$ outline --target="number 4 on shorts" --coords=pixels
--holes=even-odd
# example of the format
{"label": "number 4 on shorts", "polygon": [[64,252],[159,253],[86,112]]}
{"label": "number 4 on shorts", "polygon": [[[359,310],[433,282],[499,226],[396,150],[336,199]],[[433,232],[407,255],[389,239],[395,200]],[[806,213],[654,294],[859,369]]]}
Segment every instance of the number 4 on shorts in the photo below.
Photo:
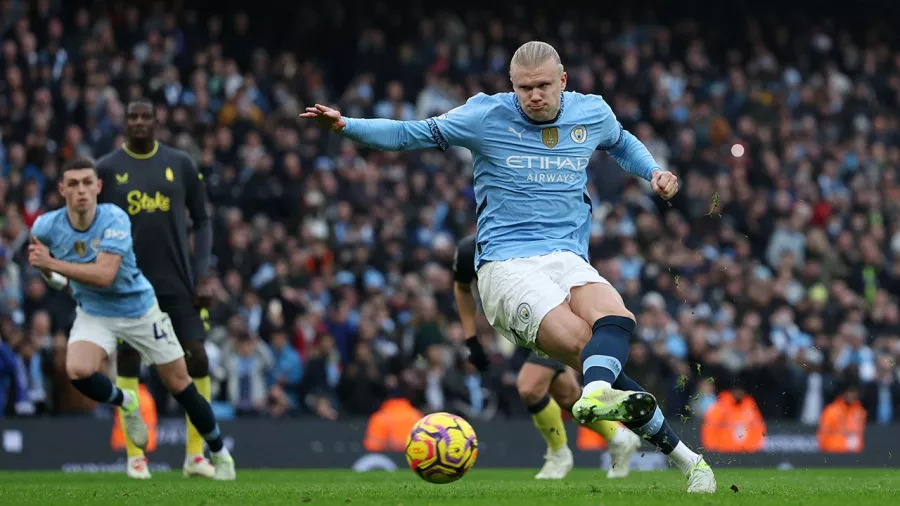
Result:
{"label": "number 4 on shorts", "polygon": [[154,336],[156,340],[164,339],[168,337],[168,335],[165,330],[163,326],[158,323],[154,323],[153,328]]}

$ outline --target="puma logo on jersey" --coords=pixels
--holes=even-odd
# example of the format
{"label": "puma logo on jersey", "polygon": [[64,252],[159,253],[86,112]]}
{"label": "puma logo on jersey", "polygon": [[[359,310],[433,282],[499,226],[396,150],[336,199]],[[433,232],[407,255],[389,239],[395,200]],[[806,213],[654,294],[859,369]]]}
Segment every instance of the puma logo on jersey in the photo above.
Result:
{"label": "puma logo on jersey", "polygon": [[160,192],[156,192],[155,197],[138,190],[133,190],[127,194],[126,199],[128,203],[128,213],[133,216],[141,212],[157,212],[155,211],[169,212],[171,205],[171,198],[165,195]]}
{"label": "puma logo on jersey", "polygon": [[518,136],[519,139],[522,140],[522,136],[524,132],[524,128],[522,131],[516,131],[513,127],[509,127],[508,130],[510,132]]}

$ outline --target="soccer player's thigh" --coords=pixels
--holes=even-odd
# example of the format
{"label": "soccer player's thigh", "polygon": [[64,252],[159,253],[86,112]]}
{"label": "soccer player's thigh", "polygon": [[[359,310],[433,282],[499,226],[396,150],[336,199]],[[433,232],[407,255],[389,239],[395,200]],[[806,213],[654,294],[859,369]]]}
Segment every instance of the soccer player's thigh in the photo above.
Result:
{"label": "soccer player's thigh", "polygon": [[115,351],[117,343],[113,326],[109,323],[114,319],[95,316],[86,313],[78,309],[69,337],[66,356],[66,369],[70,378],[83,378],[99,371],[105,359]]}
{"label": "soccer player's thigh", "polygon": [[583,258],[571,252],[565,252],[559,257],[563,264],[562,273],[557,280],[558,285],[569,294],[569,305],[573,313],[586,322],[589,327],[601,318],[608,316],[621,316],[634,319],[634,315],[627,309],[621,296],[615,288],[604,278]]}
{"label": "soccer player's thigh", "polygon": [[569,310],[566,301],[567,294],[558,286],[547,272],[546,257],[532,257],[488,263],[480,268],[478,274],[478,288],[485,316],[494,329],[519,346],[541,351],[570,365],[581,367],[577,352],[583,344],[578,345],[579,340],[587,341],[591,330]]}
{"label": "soccer player's thigh", "polygon": [[173,327],[171,318],[156,306],[142,317],[127,320],[127,327],[121,329],[122,338],[140,353],[144,360],[157,367],[160,376],[168,389],[177,392],[187,387],[190,381],[183,358],[184,352]]}
{"label": "soccer player's thigh", "polygon": [[556,376],[566,369],[565,365],[554,359],[547,357],[542,357],[533,352],[530,352],[517,377],[517,391],[524,402],[529,406],[537,403],[548,394]]}

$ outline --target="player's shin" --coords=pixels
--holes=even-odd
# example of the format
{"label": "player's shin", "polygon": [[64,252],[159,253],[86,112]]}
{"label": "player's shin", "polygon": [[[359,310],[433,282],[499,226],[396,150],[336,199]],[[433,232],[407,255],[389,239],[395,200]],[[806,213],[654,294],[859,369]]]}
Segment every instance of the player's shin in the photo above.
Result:
{"label": "player's shin", "polygon": [[616,435],[622,431],[626,431],[628,430],[617,422],[607,421],[597,421],[583,424],[588,428],[599,435],[608,442],[612,441]]}
{"label": "player's shin", "polygon": [[593,331],[591,339],[585,345],[581,354],[582,367],[584,379],[584,395],[589,395],[594,391],[603,388],[609,388],[619,375],[627,360],[630,349],[630,338],[635,329],[635,323],[632,319],[621,316],[607,316],[597,320],[593,325]]}
{"label": "player's shin", "polygon": [[[187,428],[186,455],[191,456],[203,455],[204,451],[204,443],[205,441],[200,432],[191,422],[189,415],[187,417]],[[193,381],[197,390],[204,400],[208,403],[211,397],[211,383],[208,375],[200,378],[194,378]]]}
{"label": "player's shin", "polygon": [[[701,457],[686,446],[674,432],[667,422],[661,410],[657,407],[652,415],[623,424],[637,434],[656,446],[664,454],[685,474],[689,473],[690,468],[700,461]],[[618,389],[637,391],[644,391],[642,387],[627,376],[622,374],[613,386]]]}
{"label": "player's shin", "polygon": [[172,395],[185,410],[191,423],[197,430],[209,446],[211,451],[215,455],[221,455],[229,453],[225,446],[212,409],[209,403],[199,392],[196,385],[192,382],[183,390]]}
{"label": "player's shin", "polygon": [[557,451],[567,445],[567,436],[566,431],[561,414],[561,409],[557,402],[551,398],[548,393],[541,400],[534,404],[527,406],[535,424],[551,451]]}

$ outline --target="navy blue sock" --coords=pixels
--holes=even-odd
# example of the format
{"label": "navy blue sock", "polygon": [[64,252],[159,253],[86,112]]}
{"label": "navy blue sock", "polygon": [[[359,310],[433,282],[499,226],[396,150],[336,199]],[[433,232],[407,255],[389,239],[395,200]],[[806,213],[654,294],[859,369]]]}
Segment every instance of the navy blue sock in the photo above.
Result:
{"label": "navy blue sock", "polygon": [[208,444],[211,451],[216,452],[220,451],[224,445],[219,428],[210,404],[201,396],[193,382],[181,392],[172,395],[176,400],[185,410],[192,424]]}
{"label": "navy blue sock", "polygon": [[603,381],[612,384],[620,374],[627,360],[630,350],[630,338],[636,327],[634,320],[620,316],[608,316],[598,319],[593,325],[593,334],[591,339],[584,347],[580,356],[583,366],[584,386],[596,381]]}
{"label": "navy blue sock", "polygon": [[70,380],[76,389],[87,397],[99,403],[112,404],[118,406],[122,406],[124,399],[124,395],[121,389],[114,385],[108,377],[98,372],[88,377]]}
{"label": "navy blue sock", "polygon": [[[681,441],[668,424],[661,410],[658,406],[654,413],[645,418],[636,420],[632,422],[623,424],[628,428],[653,444],[664,454],[669,455],[678,444]],[[619,390],[645,391],[641,386],[625,374],[621,374],[612,386]]]}

